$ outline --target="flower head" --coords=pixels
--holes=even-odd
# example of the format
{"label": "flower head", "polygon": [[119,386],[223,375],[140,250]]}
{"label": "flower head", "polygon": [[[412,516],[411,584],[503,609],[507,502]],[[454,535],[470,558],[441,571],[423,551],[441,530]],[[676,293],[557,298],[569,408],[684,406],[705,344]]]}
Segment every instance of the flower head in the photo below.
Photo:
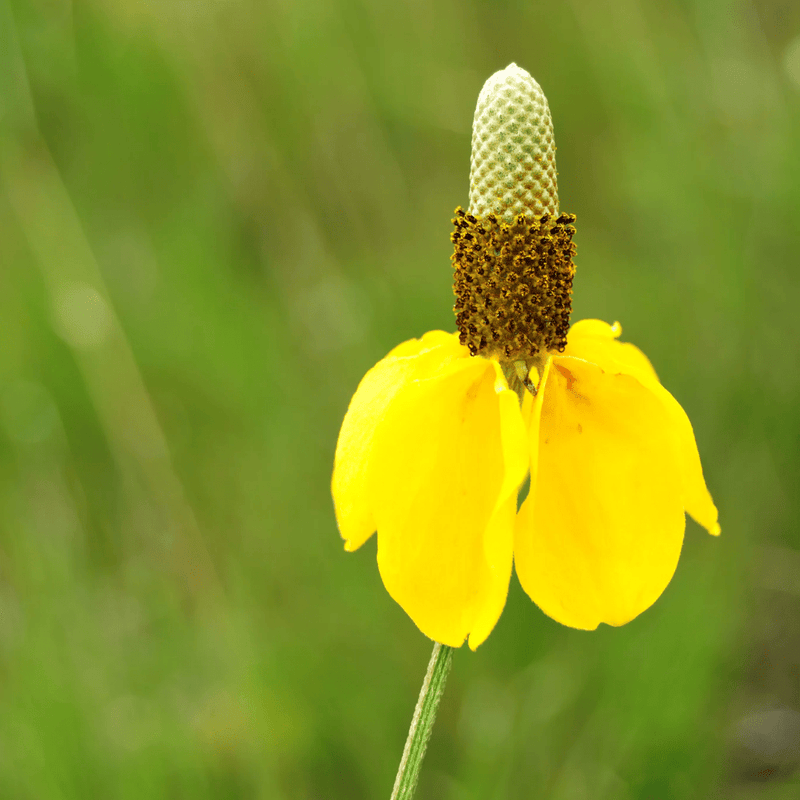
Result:
{"label": "flower head", "polygon": [[[339,434],[332,485],[337,520],[348,551],[358,549],[377,529],[379,570],[386,589],[428,637],[458,647],[467,637],[473,649],[485,640],[503,612],[513,563],[525,592],[551,618],[574,628],[595,629],[600,622],[622,626],[654,603],[669,582],[678,563],[687,512],[711,533],[718,534],[717,512],[704,481],[691,424],[680,405],[660,383],[646,356],[633,345],[619,342],[620,326],[586,319],[569,327],[574,262],[574,215],[559,213],[552,122],[544,94],[529,74],[512,64],[489,79],[481,92],[475,116],[469,211],[457,210],[453,238],[458,335],[435,331],[399,345],[366,374],[352,399]],[[531,489],[518,509],[518,492],[529,475]]]}

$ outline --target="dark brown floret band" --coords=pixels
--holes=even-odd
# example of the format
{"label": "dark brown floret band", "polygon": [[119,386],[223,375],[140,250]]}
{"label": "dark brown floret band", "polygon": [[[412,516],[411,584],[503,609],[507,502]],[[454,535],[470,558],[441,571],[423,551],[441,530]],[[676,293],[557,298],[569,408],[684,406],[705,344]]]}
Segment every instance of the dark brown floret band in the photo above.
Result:
{"label": "dark brown floret band", "polygon": [[458,207],[453,220],[456,230],[452,233],[454,274],[455,310],[461,343],[469,348],[471,355],[494,356],[505,362],[533,359],[541,353],[564,350],[570,320],[575,248],[573,241],[575,214],[562,214],[555,218],[547,214],[535,217],[519,214],[511,224],[503,222],[494,214],[478,217]]}

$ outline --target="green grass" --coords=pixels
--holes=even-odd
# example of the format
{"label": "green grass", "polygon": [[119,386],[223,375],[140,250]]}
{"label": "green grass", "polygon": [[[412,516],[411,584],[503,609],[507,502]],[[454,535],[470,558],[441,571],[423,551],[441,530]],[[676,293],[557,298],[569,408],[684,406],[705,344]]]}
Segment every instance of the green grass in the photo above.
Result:
{"label": "green grass", "polygon": [[654,608],[621,630],[569,631],[541,615],[513,578],[507,607],[495,631],[476,653],[457,651],[417,797],[449,799],[791,798],[797,794],[800,732],[784,731],[779,756],[753,747],[743,732],[763,710],[800,711],[799,469],[800,465],[800,225],[800,66],[790,57],[800,18],[793,4],[682,0],[533,4],[509,2],[165,2],[0,0],[0,797],[14,800],[208,798],[330,799],[388,797],[431,645],[381,588],[372,540],[354,555],[342,552],[328,490],[337,429],[359,377],[395,344],[434,328],[453,329],[449,231],[453,208],[467,201],[471,117],[480,86],[491,73],[516,60],[545,87],[557,128],[561,207],[578,215],[575,316],[621,321],[625,337],[643,348],[693,421],[709,485],[721,510],[722,538],[713,541],[691,522],[676,578]]}

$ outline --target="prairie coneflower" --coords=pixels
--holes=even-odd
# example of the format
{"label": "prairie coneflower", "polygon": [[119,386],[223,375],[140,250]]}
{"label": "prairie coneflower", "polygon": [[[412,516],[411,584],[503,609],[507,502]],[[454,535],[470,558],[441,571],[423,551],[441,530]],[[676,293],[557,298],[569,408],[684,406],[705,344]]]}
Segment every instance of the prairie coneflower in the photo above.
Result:
{"label": "prairie coneflower", "polygon": [[[712,534],[718,534],[717,512],[704,481],[691,424],[680,405],[662,385],[646,357],[636,347],[619,341],[621,327],[590,319],[569,326],[574,265],[574,215],[559,212],[553,130],[548,104],[539,86],[528,73],[513,64],[489,78],[480,95],[474,121],[469,210],[456,209],[453,256],[458,334],[435,331],[399,345],[367,373],[352,399],[339,435],[332,484],[337,520],[347,551],[356,550],[377,530],[379,570],[386,589],[427,636],[445,645],[478,647],[492,631],[505,604],[513,561],[525,592],[551,618],[574,628],[595,629],[600,622],[621,626],[649,607],[668,585],[679,559],[687,512]],[[529,493],[518,510],[518,491],[530,475]]]}

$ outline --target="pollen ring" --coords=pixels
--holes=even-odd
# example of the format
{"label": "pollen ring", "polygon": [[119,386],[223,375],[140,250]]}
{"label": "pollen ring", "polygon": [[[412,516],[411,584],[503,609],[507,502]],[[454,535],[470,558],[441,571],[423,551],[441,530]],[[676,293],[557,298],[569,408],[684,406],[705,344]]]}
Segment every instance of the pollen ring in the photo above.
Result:
{"label": "pollen ring", "polygon": [[478,217],[458,207],[453,222],[456,231],[452,232],[454,276],[455,310],[461,343],[469,348],[471,355],[495,356],[506,362],[535,358],[539,353],[564,350],[569,325],[573,279],[575,270],[573,259],[576,249],[573,242],[575,215],[565,213],[555,218],[548,214],[531,217],[519,213],[510,224],[503,222],[494,214]]}

